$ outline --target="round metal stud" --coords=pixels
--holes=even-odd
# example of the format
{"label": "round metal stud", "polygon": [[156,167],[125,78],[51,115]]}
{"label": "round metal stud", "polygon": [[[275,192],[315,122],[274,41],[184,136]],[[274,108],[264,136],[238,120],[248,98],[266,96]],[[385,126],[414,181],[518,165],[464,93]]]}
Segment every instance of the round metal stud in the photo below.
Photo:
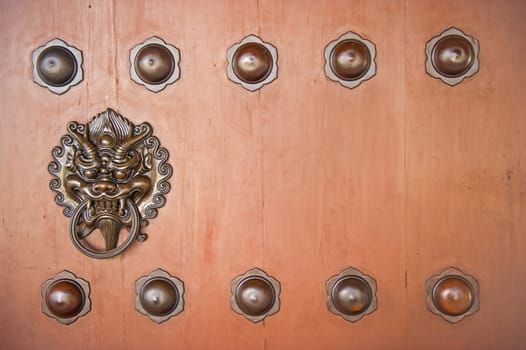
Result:
{"label": "round metal stud", "polygon": [[271,71],[272,67],[272,57],[268,49],[261,44],[255,43],[247,43],[238,48],[235,52],[233,58],[233,69],[236,76],[245,82],[253,84],[260,82],[266,78]]}
{"label": "round metal stud", "polygon": [[44,50],[37,58],[37,70],[39,75],[47,84],[55,86],[61,86],[68,83],[75,75],[77,68],[76,61],[70,51],[63,47],[59,46],[52,46]]}
{"label": "round metal stud", "polygon": [[55,315],[62,318],[69,318],[79,313],[82,308],[84,300],[83,293],[80,288],[75,282],[68,280],[62,280],[53,284],[46,293],[45,298],[45,302],[49,310]]}
{"label": "round metal stud", "polygon": [[274,314],[279,311],[280,303],[279,297],[280,291],[280,283],[273,277],[268,275],[262,270],[256,268],[248,271],[244,274],[236,277],[232,282],[231,291],[232,291],[231,306],[234,311],[242,315],[254,323],[258,322],[269,316]]}
{"label": "round metal stud", "polygon": [[464,274],[461,270],[454,268],[448,268],[440,273],[439,275],[433,276],[426,282],[427,299],[426,300],[428,309],[433,313],[441,316],[448,321],[452,323],[460,321],[466,316],[470,315],[478,311],[479,307],[478,293],[479,289],[478,282],[471,276]]}
{"label": "round metal stud", "polygon": [[333,313],[339,315],[346,320],[351,322],[355,322],[359,320],[364,316],[373,312],[377,309],[376,285],[376,281],[369,276],[365,275],[360,271],[352,267],[348,267],[342,271],[337,275],[331,277],[326,283],[327,301],[327,308]]}
{"label": "round metal stud", "polygon": [[147,316],[153,321],[157,323],[161,323],[178,314],[184,310],[184,283],[176,277],[172,276],[162,269],[157,269],[148,275],[140,278],[136,281],[136,310]]}
{"label": "round metal stud", "polygon": [[59,39],[53,39],[45,45],[40,47],[33,51],[32,55],[33,67],[33,76],[36,83],[47,88],[51,91],[57,94],[62,94],[69,90],[69,88],[81,82],[83,78],[82,63],[82,55],[81,51]]}
{"label": "round metal stud", "polygon": [[434,37],[426,43],[426,72],[433,77],[440,79],[447,84],[453,86],[463,81],[463,79],[472,76],[478,72],[479,68],[479,62],[478,58],[479,48],[479,42],[473,37],[468,35],[456,28],[451,28]]}
{"label": "round metal stud", "polygon": [[42,309],[43,313],[50,317],[54,318],[59,322],[66,325],[75,322],[79,317],[83,316],[89,312],[91,308],[91,302],[89,298],[90,291],[89,282],[77,277],[69,271],[62,271],[53,278],[46,281],[42,286]]}
{"label": "round metal stud", "polygon": [[249,35],[240,42],[229,48],[227,52],[227,58],[228,62],[227,73],[228,78],[236,83],[240,84],[246,89],[252,91],[259,90],[262,86],[271,82],[277,78],[277,50],[273,45],[264,42],[258,37],[254,35]]}
{"label": "round metal stud", "polygon": [[158,92],[162,90],[168,85],[173,83],[179,79],[180,75],[179,65],[180,57],[180,52],[175,46],[168,44],[160,38],[154,36],[140,44],[135,46],[130,52],[130,59],[131,65],[130,72],[132,80],[141,85],[144,85],[149,91]]}
{"label": "round metal stud", "polygon": [[149,280],[141,289],[139,296],[140,302],[147,313],[156,316],[162,316],[171,312],[178,304],[178,295],[177,290],[173,284],[168,280],[161,278]]}
{"label": "round metal stud", "polygon": [[327,77],[332,80],[338,82],[342,85],[349,88],[357,87],[360,83],[373,77],[376,73],[376,65],[375,61],[376,51],[375,45],[371,42],[352,32],[347,32],[334,41],[330,42],[325,49],[325,72]]}

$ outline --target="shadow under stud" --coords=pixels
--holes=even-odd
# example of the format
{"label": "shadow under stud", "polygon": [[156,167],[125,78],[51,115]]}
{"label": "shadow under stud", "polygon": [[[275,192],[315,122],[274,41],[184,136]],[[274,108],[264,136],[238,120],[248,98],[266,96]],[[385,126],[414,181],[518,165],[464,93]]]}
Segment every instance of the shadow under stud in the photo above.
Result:
{"label": "shadow under stud", "polygon": [[240,42],[230,47],[227,51],[227,61],[228,59],[227,74],[228,78],[232,81],[239,84],[246,89],[250,91],[257,90],[276,79],[278,70],[277,61],[277,49],[272,45],[263,41],[258,37],[254,35],[249,35]]}
{"label": "shadow under stud", "polygon": [[456,28],[453,27],[446,30],[429,40],[426,44],[426,72],[431,76],[438,79],[451,86],[461,83],[464,79],[472,76],[479,71],[479,61],[478,57],[479,51],[479,44],[478,40],[471,36]]}
{"label": "shadow under stud", "polygon": [[377,309],[377,299],[376,295],[377,287],[376,281],[371,277],[352,267],[348,267],[342,271],[337,275],[331,277],[326,283],[327,303],[328,310],[333,313],[340,316],[344,319],[351,322],[357,322],[363,317],[373,312]]}
{"label": "shadow under stud", "polygon": [[72,273],[68,271],[62,271],[52,278],[43,283],[41,288],[42,298],[42,312],[48,316],[55,319],[62,324],[68,325],[74,322],[80,317],[84,316],[91,310],[90,291],[89,283],[83,279],[77,277]]}
{"label": "shadow under stud", "polygon": [[270,276],[261,269],[256,268],[248,271],[244,274],[236,277],[232,282],[231,287],[231,306],[234,311],[255,323],[259,322],[266,318],[278,312],[280,307],[280,283],[274,277]]}
{"label": "shadow under stud", "polygon": [[179,79],[180,75],[179,63],[180,59],[180,54],[179,49],[174,46],[167,43],[160,38],[154,36],[137,45],[130,50],[130,61],[131,65],[130,72],[132,80],[138,84],[144,85],[146,89],[154,92],[158,92],[162,90]]}
{"label": "shadow under stud", "polygon": [[40,85],[47,88],[52,92],[59,95],[64,93],[69,90],[72,86],[79,84],[83,79],[82,60],[82,52],[76,48],[57,38],[50,41],[46,44],[34,50],[32,54],[33,72],[33,77],[35,82]]}
{"label": "shadow under stud", "polygon": [[326,47],[324,52],[325,58],[325,74],[331,80],[338,82],[343,86],[351,89],[357,87],[361,82],[372,78],[376,73],[376,65],[375,61],[376,51],[375,45],[370,41],[363,38],[357,34],[352,32],[347,32],[341,36],[336,40],[330,42]]}
{"label": "shadow under stud", "polygon": [[153,134],[152,125],[145,123],[135,125],[112,109],[97,114],[89,123],[70,122],[67,126],[67,134],[62,136],[60,145],[52,149],[53,160],[47,168],[53,176],[49,186],[57,193],[55,199],[58,205],[65,207],[64,214],[70,218],[70,237],[75,247],[82,253],[93,258],[108,258],[118,255],[128,248],[135,240],[144,241],[147,236],[139,231],[148,224],[148,220],[157,216],[157,209],[165,204],[165,195],[171,189],[168,180],[172,174],[172,167],[167,163],[168,153]]}

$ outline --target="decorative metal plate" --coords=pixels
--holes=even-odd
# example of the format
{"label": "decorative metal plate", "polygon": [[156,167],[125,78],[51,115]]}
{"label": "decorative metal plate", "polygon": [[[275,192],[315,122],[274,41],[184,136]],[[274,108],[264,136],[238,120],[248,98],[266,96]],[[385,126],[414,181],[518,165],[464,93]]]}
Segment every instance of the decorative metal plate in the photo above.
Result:
{"label": "decorative metal plate", "polygon": [[466,34],[459,29],[453,27],[444,31],[430,40],[426,44],[426,72],[431,76],[438,79],[451,86],[457,85],[465,79],[474,75],[479,71],[479,60],[478,56],[480,48],[478,40],[473,37]]}
{"label": "decorative metal plate", "polygon": [[277,49],[272,45],[263,41],[258,37],[254,35],[249,35],[240,42],[230,47],[227,51],[227,77],[232,81],[239,84],[248,90],[255,91],[276,79],[278,70],[277,61]]}
{"label": "decorative metal plate", "polygon": [[361,37],[360,35],[352,32],[347,32],[327,45],[324,52],[325,60],[325,72],[327,77],[332,80],[338,82],[343,86],[351,89],[357,87],[361,82],[372,78],[376,73],[376,64],[375,60],[376,54],[376,49],[374,43]]}
{"label": "decorative metal plate", "polygon": [[255,268],[248,271],[244,274],[236,277],[232,282],[231,287],[231,306],[234,311],[255,323],[259,322],[266,318],[278,312],[280,308],[280,282],[259,268]]}
{"label": "decorative metal plate", "polygon": [[71,272],[65,270],[43,283],[41,288],[42,300],[42,312],[46,315],[54,319],[63,324],[68,325],[74,322],[80,317],[84,316],[91,310],[90,289],[89,283],[83,279],[77,277]]}
{"label": "decorative metal plate", "polygon": [[137,45],[130,50],[130,59],[131,65],[130,72],[132,80],[137,83],[145,86],[149,91],[158,92],[164,89],[168,85],[172,84],[178,80],[180,76],[179,62],[180,60],[180,50],[174,46],[167,43],[159,37],[154,36]]}
{"label": "decorative metal plate", "polygon": [[326,283],[327,303],[328,310],[333,313],[340,316],[344,319],[351,322],[356,322],[365,316],[373,312],[377,309],[378,305],[376,294],[377,290],[377,285],[375,280],[371,277],[352,267],[348,267],[340,272],[339,274],[331,277]]}
{"label": "decorative metal plate", "polygon": [[161,323],[181,313],[184,309],[184,283],[176,277],[172,276],[167,272],[161,269],[157,269],[148,275],[140,278],[136,281],[136,300],[135,302],[136,310],[150,318],[153,322]]}
{"label": "decorative metal plate", "polygon": [[55,94],[62,94],[69,90],[72,86],[79,84],[83,79],[83,73],[82,66],[83,60],[81,51],[74,47],[69,45],[60,39],[57,38],[50,41],[46,44],[34,50],[32,54],[33,70],[33,77],[35,82],[40,85],[47,88]]}
{"label": "decorative metal plate", "polygon": [[442,317],[449,322],[454,323],[461,321],[465,317],[471,315],[479,310],[479,284],[475,278],[462,272],[460,269],[451,267],[444,270],[438,275],[430,277],[426,282],[426,300],[427,308],[433,313]]}
{"label": "decorative metal plate", "polygon": [[[113,110],[109,109],[94,117],[92,121],[86,124],[71,121],[67,127],[68,133],[61,138],[61,145],[54,148],[52,154],[54,159],[47,168],[54,177],[50,183],[51,189],[57,193],[55,200],[58,205],[65,207],[64,214],[71,218],[70,235],[74,245],[84,254],[93,258],[108,258],[120,254],[135,240],[144,241],[147,235],[140,233],[140,228],[148,224],[147,220],[156,217],[158,208],[162,207],[166,201],[164,196],[170,189],[170,184],[166,181],[172,176],[172,168],[167,162],[168,152],[152,134],[152,127],[147,122],[136,126]],[[99,230],[102,236],[91,234]],[[128,231],[127,237],[120,231]]]}

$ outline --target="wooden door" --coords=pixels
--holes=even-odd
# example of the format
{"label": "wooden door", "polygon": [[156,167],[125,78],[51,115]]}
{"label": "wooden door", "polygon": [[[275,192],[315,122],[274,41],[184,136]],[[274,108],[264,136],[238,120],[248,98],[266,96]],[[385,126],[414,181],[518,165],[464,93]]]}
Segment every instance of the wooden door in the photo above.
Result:
{"label": "wooden door", "polygon": [[[523,102],[526,93],[524,1],[236,1],[232,0],[202,1],[13,1],[0,2],[1,82],[0,152],[2,163],[0,213],[2,217],[0,252],[0,338],[3,349],[446,349],[520,349],[525,347],[526,277],[526,173],[526,108]],[[175,171],[166,205],[145,230],[150,239],[109,260],[93,260],[79,253],[69,241],[68,220],[53,200],[47,168],[52,152],[69,121],[85,122],[110,106],[135,123],[149,121],[168,152]],[[425,42],[451,25],[458,27],[480,40],[480,72],[453,88],[425,74]],[[476,277],[480,284],[480,311],[454,325],[426,310],[424,281],[452,265]],[[328,43],[350,30],[376,43],[377,76],[349,90],[325,78],[323,50]],[[83,50],[85,80],[62,96],[56,95],[33,83],[31,52],[56,36]],[[226,78],[226,49],[249,34],[257,35],[278,48],[278,79],[256,92],[249,92]],[[130,80],[130,48],[155,34],[181,49],[181,79],[158,94],[153,93]],[[349,265],[377,279],[378,310],[353,324],[327,311],[325,281]],[[276,314],[255,325],[230,309],[230,283],[235,276],[257,266],[281,281],[281,310]],[[40,284],[66,268],[91,283],[92,312],[67,327],[41,314]],[[160,267],[185,281],[185,312],[159,325],[135,311],[135,280]]]}

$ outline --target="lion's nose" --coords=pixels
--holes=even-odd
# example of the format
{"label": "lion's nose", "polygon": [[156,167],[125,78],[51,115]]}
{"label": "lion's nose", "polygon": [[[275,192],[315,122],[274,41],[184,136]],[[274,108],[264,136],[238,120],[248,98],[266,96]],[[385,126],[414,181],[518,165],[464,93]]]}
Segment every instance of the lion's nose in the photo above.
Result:
{"label": "lion's nose", "polygon": [[115,191],[116,187],[116,185],[110,181],[99,181],[93,184],[93,191],[99,193],[111,193]]}

